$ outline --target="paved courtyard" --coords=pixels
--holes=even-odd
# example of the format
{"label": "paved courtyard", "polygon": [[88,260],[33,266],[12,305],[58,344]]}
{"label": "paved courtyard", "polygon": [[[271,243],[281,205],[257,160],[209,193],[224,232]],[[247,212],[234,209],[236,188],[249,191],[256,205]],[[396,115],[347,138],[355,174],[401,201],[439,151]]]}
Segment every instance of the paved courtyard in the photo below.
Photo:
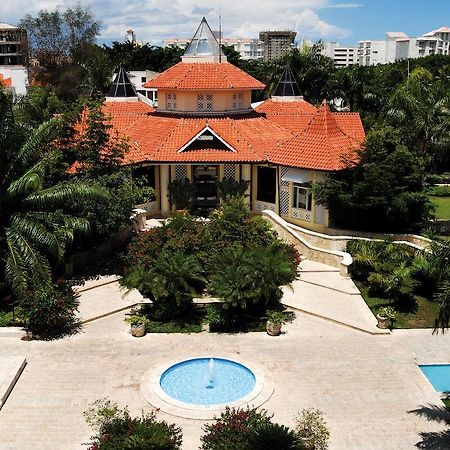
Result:
{"label": "paved courtyard", "polygon": [[[398,331],[388,335],[371,335],[298,312],[296,320],[286,326],[286,333],[274,339],[261,332],[236,335],[201,334],[183,335],[151,335],[138,339],[131,337],[123,320],[125,312],[118,313],[86,324],[80,334],[55,342],[24,342],[15,337],[0,337],[0,356],[24,356],[29,362],[0,413],[0,450],[80,450],[89,439],[90,431],[84,422],[82,414],[90,402],[106,396],[122,405],[128,405],[133,414],[139,414],[142,409],[150,410],[140,391],[141,378],[147,370],[169,360],[207,354],[235,353],[241,360],[260,363],[275,383],[275,393],[263,407],[275,414],[275,420],[292,426],[295,414],[304,408],[313,407],[323,410],[331,432],[331,449],[380,449],[412,449],[420,439],[419,433],[441,430],[440,425],[408,411],[430,404],[440,405],[439,398],[417,367],[416,363],[450,362],[450,335],[432,336],[430,330]],[[160,417],[183,426],[184,448],[190,450],[198,449],[203,422],[174,417],[158,412]]]}

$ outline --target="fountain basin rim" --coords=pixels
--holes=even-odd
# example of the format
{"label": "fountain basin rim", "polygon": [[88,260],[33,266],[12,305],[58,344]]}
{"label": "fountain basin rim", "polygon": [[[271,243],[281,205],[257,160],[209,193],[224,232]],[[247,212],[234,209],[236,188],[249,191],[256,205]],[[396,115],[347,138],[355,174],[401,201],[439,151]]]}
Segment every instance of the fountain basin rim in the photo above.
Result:
{"label": "fountain basin rim", "polygon": [[[256,363],[249,363],[245,362],[233,355],[225,355],[221,353],[215,353],[204,355],[194,355],[187,357],[173,358],[160,365],[155,369],[150,369],[144,374],[141,385],[141,390],[144,396],[149,403],[165,412],[180,417],[204,419],[211,419],[215,415],[224,410],[226,406],[233,407],[251,406],[256,407],[266,402],[271,396],[273,392],[273,384],[268,381],[264,374],[263,368]],[[252,390],[245,396],[232,402],[224,404],[202,405],[198,405],[184,402],[177,400],[170,396],[161,388],[160,381],[163,374],[172,367],[178,364],[199,359],[211,359],[209,358],[227,360],[241,365],[251,371],[255,378],[255,384]]]}

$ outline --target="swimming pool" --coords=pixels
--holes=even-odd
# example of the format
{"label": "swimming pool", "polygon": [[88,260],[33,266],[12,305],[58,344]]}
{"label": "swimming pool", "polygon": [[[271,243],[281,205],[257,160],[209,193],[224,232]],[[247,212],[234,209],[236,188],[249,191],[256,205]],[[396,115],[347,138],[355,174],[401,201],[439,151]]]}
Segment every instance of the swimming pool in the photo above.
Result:
{"label": "swimming pool", "polygon": [[432,364],[428,365],[419,365],[419,367],[423,373],[427,378],[437,392],[450,392],[450,364]]}

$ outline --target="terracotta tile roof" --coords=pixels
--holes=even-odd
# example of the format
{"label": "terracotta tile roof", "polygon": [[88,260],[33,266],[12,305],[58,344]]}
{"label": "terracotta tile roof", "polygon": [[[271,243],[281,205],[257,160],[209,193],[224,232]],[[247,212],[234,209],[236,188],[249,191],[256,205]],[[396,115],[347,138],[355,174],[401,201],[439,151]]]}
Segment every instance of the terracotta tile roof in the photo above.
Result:
{"label": "terracotta tile roof", "polygon": [[216,63],[192,63],[180,62],[146,83],[143,87],[148,88],[186,90],[218,90],[241,89],[264,89],[265,85],[254,78],[228,62]]}
{"label": "terracotta tile roof", "polygon": [[4,78],[3,74],[0,74],[0,85],[1,85],[5,87],[11,87],[12,85],[12,78]]}
{"label": "terracotta tile roof", "polygon": [[270,154],[270,160],[275,163],[289,166],[328,171],[338,170],[344,168],[344,160],[356,161],[357,157],[355,150],[360,147],[364,138],[364,131],[358,114],[332,114],[327,103],[324,102],[303,131],[277,148],[274,148]]}
{"label": "terracotta tile roof", "polygon": [[[266,161],[270,150],[277,145],[293,136],[289,131],[255,114],[251,113],[243,117],[218,117],[214,118],[208,117],[167,117],[157,114],[150,115],[142,119],[134,126],[129,128],[126,133],[130,141],[135,144],[125,158],[125,164],[144,162],[231,162],[236,161],[249,162]],[[179,152],[179,150],[207,126],[235,150],[204,149],[200,150]]]}
{"label": "terracotta tile roof", "polygon": [[294,101],[275,101],[271,99],[268,99],[254,109],[259,113],[265,114],[266,118],[295,133],[299,132],[306,128],[317,108],[304,100]]}

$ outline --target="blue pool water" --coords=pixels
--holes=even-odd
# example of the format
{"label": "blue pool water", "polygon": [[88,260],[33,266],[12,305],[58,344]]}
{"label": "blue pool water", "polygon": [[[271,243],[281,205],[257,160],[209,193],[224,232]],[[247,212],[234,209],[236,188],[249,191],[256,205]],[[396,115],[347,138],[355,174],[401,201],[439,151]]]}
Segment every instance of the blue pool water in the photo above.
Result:
{"label": "blue pool water", "polygon": [[197,358],[178,363],[172,366],[163,373],[160,380],[160,385],[163,391],[174,399],[187,403],[204,406],[226,404],[237,400],[249,394],[254,388],[256,381],[255,376],[251,370],[241,364],[227,359],[215,358],[212,363],[210,358]]}
{"label": "blue pool water", "polygon": [[422,371],[437,392],[450,392],[450,364],[435,364],[433,365],[421,365],[419,366]]}

